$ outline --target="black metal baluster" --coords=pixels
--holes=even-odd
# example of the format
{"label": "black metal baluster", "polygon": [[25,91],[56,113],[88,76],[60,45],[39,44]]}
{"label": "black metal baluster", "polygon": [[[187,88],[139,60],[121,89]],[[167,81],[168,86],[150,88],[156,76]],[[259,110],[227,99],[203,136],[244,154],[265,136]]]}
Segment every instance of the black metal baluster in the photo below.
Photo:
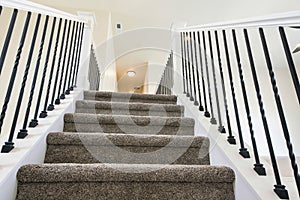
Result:
{"label": "black metal baluster", "polygon": [[191,66],[192,73],[193,77],[192,75],[193,82],[192,80],[194,92],[194,105],[197,106],[199,105],[199,102],[197,100],[197,94],[196,90],[197,90],[196,86],[195,71],[195,65],[193,53],[193,42],[194,44],[193,40],[195,40],[195,37],[194,39],[191,31],[190,34],[190,51],[191,57],[190,55],[191,61]]}
{"label": "black metal baluster", "polygon": [[17,18],[18,10],[16,9],[14,9],[11,19],[10,23],[6,36],[3,47],[0,59],[0,76],[2,71],[2,70],[5,60],[8,49],[12,34],[15,24],[16,18]]}
{"label": "black metal baluster", "polygon": [[260,175],[267,175],[263,166],[260,162],[256,141],[254,133],[252,121],[251,114],[249,106],[247,94],[245,85],[243,71],[242,69],[240,57],[236,34],[235,30],[232,30],[234,44],[236,57],[237,61],[238,69],[240,78],[240,82],[242,90],[243,98],[246,111],[249,129],[251,137],[251,139],[255,161],[257,163],[254,164],[255,168],[254,168],[256,172]]}
{"label": "black metal baluster", "polygon": [[[6,113],[8,106],[9,100],[10,102],[11,95],[15,81],[19,64],[19,62],[21,58],[22,52],[26,37],[29,24],[31,17],[31,12],[28,12],[27,15],[24,26],[17,53],[16,57],[12,71],[9,83],[4,101],[2,108],[0,119],[0,132],[1,134],[3,122],[5,118]],[[0,152],[4,152],[6,153],[12,150],[13,146],[13,142],[8,142],[2,147],[2,151]],[[11,141],[14,139],[12,137]]]}
{"label": "black metal baluster", "polygon": [[80,39],[79,54],[77,62],[76,72],[75,76],[74,85],[73,87],[77,87],[76,85],[77,83],[78,73],[80,62],[81,54],[82,44],[84,32],[84,23],[82,23],[81,37]]}
{"label": "black metal baluster", "polygon": [[185,78],[185,65],[184,61],[185,57],[184,59],[183,44],[184,37],[183,36],[183,32],[180,33],[181,41],[181,53],[182,57],[181,55],[182,60],[181,58],[182,62],[182,67],[183,83],[183,94],[186,94]]}
{"label": "black metal baluster", "polygon": [[[47,70],[48,66],[49,59],[52,46],[53,37],[56,24],[56,17],[54,17],[52,24],[51,32],[49,40],[48,49],[46,55],[43,72],[38,96],[35,110],[34,117],[29,124],[29,127],[36,127],[38,124],[38,119],[37,119],[40,106],[40,104],[43,92],[45,80]],[[46,117],[45,115],[44,117]]]}
{"label": "black metal baluster", "polygon": [[212,46],[211,34],[209,30],[208,32],[209,42],[209,47],[210,51],[211,61],[213,76],[213,80],[215,93],[217,109],[219,123],[219,127],[218,128],[219,132],[224,133],[226,132],[224,126],[222,124],[221,116],[220,105],[219,101],[218,90],[216,78],[215,66],[214,59],[213,51]]}
{"label": "black metal baluster", "polygon": [[69,95],[71,90],[71,85],[70,87],[71,82],[72,70],[74,69],[74,65],[75,57],[74,59],[75,54],[76,46],[75,47],[76,44],[78,29],[79,22],[76,22],[76,26],[75,35],[73,43],[73,49],[71,63],[69,75],[67,90],[66,89],[65,94]]}
{"label": "black metal baluster", "polygon": [[197,32],[198,36],[198,44],[200,60],[200,68],[201,72],[202,86],[204,102],[204,111],[205,109],[204,116],[206,117],[210,117],[210,114],[207,107],[207,100],[205,84],[204,76],[203,63],[202,54],[202,50],[201,41],[200,32]]}
{"label": "black metal baluster", "polygon": [[62,90],[62,94],[60,95],[60,99],[65,99],[65,94],[66,96],[65,90],[66,92],[66,87],[68,76],[70,66],[71,62],[71,58],[72,52],[73,43],[75,28],[75,23],[76,23],[74,20],[72,27],[72,31],[70,43],[69,47],[68,56],[67,65],[65,74],[64,83]]}
{"label": "black metal baluster", "polygon": [[216,120],[214,116],[214,112],[212,102],[211,90],[210,83],[209,71],[208,64],[207,53],[206,46],[205,33],[206,32],[202,31],[203,41],[204,53],[206,69],[207,81],[208,88],[209,100],[211,111],[211,121],[210,119],[211,124],[217,124]]}
{"label": "black metal baluster", "polygon": [[300,176],[298,172],[298,167],[295,156],[293,150],[293,146],[290,137],[288,128],[285,117],[284,111],[282,106],[281,99],[279,94],[277,85],[274,72],[273,73],[273,68],[268,48],[266,40],[263,29],[259,27],[259,31],[261,39],[265,57],[267,66],[269,73],[270,78],[272,85],[274,96],[276,103],[277,108],[281,123],[281,124],[286,142],[287,147],[289,154],[294,175],[295,180],[297,187],[299,195],[300,197]]}
{"label": "black metal baluster", "polygon": [[0,16],[2,13],[2,6],[0,6]]}
{"label": "black metal baluster", "polygon": [[34,92],[38,74],[39,68],[43,50],[44,43],[46,35],[47,27],[48,26],[49,16],[47,15],[45,20],[42,37],[41,39],[40,46],[38,54],[38,59],[37,57],[36,65],[35,69],[32,83],[31,87],[30,94],[27,107],[23,124],[23,127],[18,134],[18,138],[25,138],[28,134],[26,129],[29,117],[31,105],[32,103]]}
{"label": "black metal baluster", "polygon": [[52,60],[52,64],[49,77],[47,89],[45,100],[44,107],[39,116],[40,118],[44,118],[47,117],[47,111],[46,111],[48,103],[50,92],[50,91],[52,80],[54,69],[58,46],[60,33],[61,32],[62,18],[60,18],[56,39],[55,47]]}
{"label": "black metal baluster", "polygon": [[62,85],[64,74],[65,63],[67,54],[69,38],[70,38],[71,21],[70,19],[69,22],[67,35],[65,47],[62,66],[60,77],[59,85],[57,93],[57,99],[55,100],[55,104],[58,105],[60,104],[60,99],[63,99],[64,97],[65,96],[60,96],[61,92],[60,94],[62,87]]}
{"label": "black metal baluster", "polygon": [[273,147],[267,120],[265,114],[264,106],[260,90],[257,74],[255,67],[253,56],[250,44],[248,33],[246,29],[244,29],[244,35],[247,49],[250,66],[251,70],[257,98],[260,109],[261,116],[266,137],[270,155],[271,161],[273,167],[273,171],[275,176],[276,183],[275,188],[279,193],[286,193],[285,189],[284,191],[285,186],[282,185],[281,182],[276,159]]}
{"label": "black metal baluster", "polygon": [[198,60],[197,53],[197,47],[196,36],[196,32],[193,32],[194,44],[194,48],[195,54],[194,52],[195,58],[196,72],[197,78],[196,80],[198,88],[198,91],[199,105],[200,103],[199,108],[200,111],[204,111],[203,105],[202,102],[201,92],[200,85],[199,70]]}
{"label": "black metal baluster", "polygon": [[78,32],[77,46],[76,50],[76,54],[74,68],[72,79],[70,90],[73,91],[74,89],[74,82],[76,70],[77,64],[79,61],[78,62],[79,51],[80,39],[81,35],[81,31],[83,27],[83,23],[80,23],[79,29]]}
{"label": "black metal baluster", "polygon": [[186,49],[188,37],[187,39],[187,34],[185,31],[184,36],[184,47],[185,63],[185,67],[186,73],[185,71],[186,77],[186,86],[187,88],[186,93],[186,97],[190,97],[190,88],[188,75],[189,71],[188,62],[187,51]]}
{"label": "black metal baluster", "polygon": [[293,82],[296,92],[299,104],[300,102],[300,86],[299,81],[296,70],[295,66],[290,49],[285,32],[283,27],[279,27],[279,30],[281,38],[285,52],[287,60],[289,67],[289,68]]}
{"label": "black metal baluster", "polygon": [[55,109],[54,102],[55,97],[56,93],[56,90],[58,82],[59,72],[61,64],[61,62],[63,51],[64,43],[66,35],[65,36],[67,25],[67,21],[68,23],[67,19],[65,19],[64,26],[63,30],[62,39],[60,50],[59,57],[57,64],[56,74],[54,84],[52,95],[51,102],[48,106],[47,110],[49,111],[53,111]]}
{"label": "black metal baluster", "polygon": [[[34,32],[30,48],[27,61],[26,66],[23,77],[21,88],[19,94],[16,110],[11,128],[10,135],[9,143],[12,142],[13,138],[13,135],[15,130],[18,117],[21,104],[22,104],[23,97],[27,79],[29,71],[31,64],[33,54],[36,42],[36,40],[38,32],[41,16],[41,14],[39,14],[37,18],[36,24],[34,30]],[[27,135],[27,130],[22,131],[18,134],[17,138],[25,138]]]}
{"label": "black metal baluster", "polygon": [[189,33],[186,33],[187,35],[186,50],[187,48],[187,55],[188,71],[188,77],[190,88],[190,94],[189,92],[190,101],[194,101],[193,94],[193,88],[191,74],[192,73],[191,70],[192,72],[191,66],[192,68],[191,64],[189,50],[189,41],[192,39],[189,37]]}
{"label": "black metal baluster", "polygon": [[240,144],[239,154],[245,158],[250,158],[250,155],[247,149],[246,147],[245,149],[244,142],[241,127],[240,123],[239,114],[236,98],[234,86],[232,74],[228,47],[226,36],[226,32],[224,29],[222,32],[223,34],[224,46],[226,57],[228,74],[229,76],[231,90],[233,102],[235,114],[238,131]]}
{"label": "black metal baluster", "polygon": [[68,77],[69,69],[71,66],[70,66],[72,61],[71,60],[72,51],[74,35],[75,31],[75,26],[76,22],[74,21],[73,20],[72,31],[71,37],[68,53],[68,57],[66,70],[65,75],[64,84],[62,89],[62,93],[60,97],[60,99],[65,99],[65,95],[68,95],[65,92],[66,90]]}
{"label": "black metal baluster", "polygon": [[232,134],[231,124],[229,115],[228,106],[226,95],[226,91],[225,87],[224,76],[222,66],[221,56],[220,52],[220,48],[218,36],[218,32],[216,30],[215,32],[215,37],[217,52],[219,65],[219,69],[221,80],[223,94],[223,98],[225,109],[227,124],[228,130],[228,134],[227,141],[231,144],[236,144],[236,141],[233,135]]}

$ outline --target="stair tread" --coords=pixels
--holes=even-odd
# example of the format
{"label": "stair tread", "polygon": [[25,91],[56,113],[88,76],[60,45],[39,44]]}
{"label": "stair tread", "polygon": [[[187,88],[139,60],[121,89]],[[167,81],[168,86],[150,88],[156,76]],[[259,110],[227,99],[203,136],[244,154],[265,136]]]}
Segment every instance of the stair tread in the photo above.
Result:
{"label": "stair tread", "polygon": [[115,124],[119,125],[126,124],[134,125],[134,124],[142,126],[144,125],[157,126],[177,126],[175,127],[184,126],[194,126],[195,122],[194,123],[194,119],[190,118],[182,117],[171,117],[149,116],[139,116],[117,115],[110,115],[100,114],[80,113],[68,113],[64,115],[64,122],[67,123],[75,123],[84,124],[82,123],[91,124]]}
{"label": "stair tread", "polygon": [[147,111],[151,109],[151,111],[159,111],[178,112],[183,112],[184,108],[182,105],[166,104],[145,103],[135,102],[108,102],[102,101],[104,102],[92,100],[81,100],[76,102],[76,107],[79,108],[103,109],[118,109],[129,110],[127,109],[134,110],[140,110]]}
{"label": "stair tread", "polygon": [[84,133],[62,132],[53,132],[48,135],[47,140],[47,145],[94,145],[98,146],[99,145],[110,146],[114,145],[121,146],[128,146],[151,147],[163,147],[167,145],[169,147],[188,147],[192,148],[201,147],[203,143],[209,146],[209,141],[207,137],[199,136],[187,136],[165,135],[154,135],[132,134],[126,134],[104,133]]}
{"label": "stair tread", "polygon": [[149,103],[170,104],[176,104],[177,100],[177,96],[173,95],[164,95],[146,94],[126,93],[109,92],[91,91],[84,91],[84,99],[92,100],[103,101],[132,102],[145,102]]}
{"label": "stair tread", "polygon": [[81,164],[71,164],[36,164],[23,166],[18,170],[17,178],[20,183],[24,183],[28,182],[32,183],[51,182],[126,182],[181,182],[185,183],[200,182],[207,183],[211,182],[218,183],[222,182],[231,183],[234,181],[235,177],[233,170],[227,167],[219,166],[195,165],[184,165],[138,164]]}

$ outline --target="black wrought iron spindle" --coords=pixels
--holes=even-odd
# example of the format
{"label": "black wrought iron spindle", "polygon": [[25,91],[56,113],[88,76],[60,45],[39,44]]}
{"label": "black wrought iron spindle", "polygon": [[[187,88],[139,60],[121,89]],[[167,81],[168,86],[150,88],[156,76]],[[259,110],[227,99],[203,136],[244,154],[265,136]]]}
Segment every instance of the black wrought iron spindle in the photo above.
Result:
{"label": "black wrought iron spindle", "polygon": [[[55,104],[58,105],[60,104],[60,99],[63,99],[64,98],[64,94],[63,96],[60,95],[61,93],[63,79],[65,72],[65,64],[68,48],[68,44],[70,37],[71,22],[73,21],[69,20],[68,30],[67,35],[65,47],[63,59],[61,72],[60,74],[60,78],[59,85],[57,93],[57,99],[55,100]],[[66,79],[66,76],[65,77]]]}
{"label": "black wrought iron spindle", "polygon": [[29,124],[29,127],[36,127],[38,124],[38,114],[40,106],[40,104],[44,88],[44,85],[47,71],[50,54],[52,46],[53,37],[56,24],[56,17],[54,17],[52,24],[51,32],[49,40],[48,47],[45,60],[44,67],[42,75],[42,78],[40,83],[40,87],[36,104],[34,115],[34,117]]}
{"label": "black wrought iron spindle", "polygon": [[47,110],[48,101],[49,99],[51,86],[53,75],[55,64],[57,52],[58,46],[60,35],[62,22],[62,18],[60,18],[59,25],[58,24],[58,29],[57,33],[55,46],[52,60],[52,64],[48,81],[48,84],[46,94],[45,100],[44,107],[39,116],[40,118],[44,118],[48,115],[46,110]]}
{"label": "black wrought iron spindle", "polygon": [[48,106],[47,110],[49,111],[53,111],[55,109],[54,102],[55,97],[56,93],[56,91],[58,83],[59,74],[61,63],[62,56],[63,52],[64,43],[66,35],[65,36],[68,21],[66,20],[68,19],[65,19],[63,31],[62,36],[61,35],[62,39],[60,49],[59,57],[58,59],[55,78],[53,89],[51,101],[49,105]]}
{"label": "black wrought iron spindle", "polygon": [[208,64],[207,54],[206,45],[205,33],[206,32],[202,31],[203,43],[204,53],[206,69],[207,83],[208,87],[209,101],[210,106],[211,110],[211,121],[210,119],[211,124],[217,124],[216,120],[214,116],[214,112],[212,102],[211,90],[210,83],[209,71]]}
{"label": "black wrought iron spindle", "polygon": [[248,56],[254,84],[256,92],[256,94],[259,106],[262,120],[266,138],[268,146],[270,156],[274,174],[275,175],[276,185],[274,185],[275,189],[274,188],[275,192],[281,194],[280,196],[284,197],[288,197],[287,192],[284,188],[285,188],[285,186],[281,184],[281,180],[280,177],[277,163],[271,138],[268,124],[267,119],[265,115],[264,104],[262,98],[259,84],[257,74],[255,67],[252,51],[248,34],[247,29],[244,29],[244,36],[247,49]]}
{"label": "black wrought iron spindle", "polygon": [[182,60],[181,58],[182,65],[181,63],[182,68],[183,88],[183,94],[186,94],[185,77],[185,65],[184,61],[185,57],[184,59],[183,44],[184,37],[183,36],[183,32],[180,33],[181,41],[181,56]]}
{"label": "black wrought iron spindle", "polygon": [[80,23],[79,29],[78,32],[78,37],[76,45],[77,46],[76,49],[76,54],[74,68],[72,78],[71,87],[70,85],[70,90],[73,91],[74,89],[74,82],[76,70],[77,64],[79,61],[78,62],[79,50],[80,42],[81,34],[82,26],[83,28],[83,23]]}
{"label": "black wrought iron spindle", "polygon": [[248,124],[251,137],[251,139],[255,161],[257,163],[254,164],[255,170],[259,175],[266,175],[265,170],[263,166],[260,162],[256,141],[254,133],[253,126],[250,109],[249,107],[248,98],[245,85],[243,71],[241,63],[239,49],[235,30],[232,30],[234,46],[235,48],[235,52],[238,68],[239,75],[240,79],[241,89],[242,87],[242,92],[245,108],[246,111]]}
{"label": "black wrought iron spindle", "polygon": [[230,60],[228,47],[226,35],[226,31],[224,30],[222,30],[223,36],[224,46],[226,57],[227,65],[227,69],[229,77],[231,91],[234,108],[236,120],[236,122],[238,130],[240,145],[239,154],[245,158],[250,158],[250,155],[247,149],[248,148],[245,148],[242,132],[240,122],[239,113],[236,98],[234,86]]}
{"label": "black wrought iron spindle", "polygon": [[14,9],[9,26],[4,43],[2,50],[1,56],[0,59],[0,76],[2,71],[2,70],[5,60],[8,49],[10,42],[13,31],[15,25],[16,17],[17,19],[18,10],[16,9]]}
{"label": "black wrought iron spindle", "polygon": [[200,66],[201,74],[202,86],[204,102],[204,116],[209,118],[210,116],[210,114],[208,110],[207,104],[207,100],[205,84],[204,74],[203,65],[202,52],[202,48],[201,41],[200,32],[197,32],[198,36],[198,44],[200,60]]}
{"label": "black wrought iron spindle", "polygon": [[290,49],[285,32],[283,27],[279,27],[279,30],[281,38],[285,52],[287,60],[289,67],[290,72],[293,82],[296,92],[299,104],[300,104],[300,86],[298,77],[295,66]]}
{"label": "black wrought iron spindle", "polygon": [[81,54],[82,44],[84,32],[84,23],[82,23],[82,27],[80,39],[79,54],[77,62],[76,72],[74,82],[74,86],[72,87],[77,87],[77,82],[78,74],[80,63]]}
{"label": "black wrought iron spindle", "polygon": [[78,26],[79,22],[76,22],[75,36],[74,38],[73,45],[73,49],[71,61],[69,76],[67,90],[65,92],[66,95],[69,95],[71,90],[70,86],[71,87],[70,83],[71,85],[71,80],[72,72],[74,68],[75,58],[74,59],[76,47],[76,43],[78,30]]}
{"label": "black wrought iron spindle", "polygon": [[[18,48],[16,57],[12,71],[10,78],[9,84],[7,89],[6,94],[2,108],[0,119],[0,133],[2,132],[2,128],[9,102],[11,98],[11,94],[14,86],[15,80],[17,73],[18,68],[21,57],[24,44],[26,39],[27,33],[28,28],[31,17],[31,12],[28,12],[27,15],[22,33]],[[2,148],[1,152],[7,152],[11,151],[13,147],[13,143],[11,142],[7,142]]]}
{"label": "black wrought iron spindle", "polygon": [[190,101],[194,101],[193,92],[192,75],[191,77],[192,70],[190,55],[189,50],[189,48],[190,50],[189,45],[191,38],[189,35],[189,33],[187,33],[187,40],[186,44],[187,54],[188,72],[188,77],[190,88],[190,94],[189,92]]}
{"label": "black wrought iron spindle", "polygon": [[194,58],[193,47],[194,39],[191,31],[190,34],[190,52],[191,64],[192,76],[193,82],[192,80],[194,92],[194,105],[197,106],[199,105],[199,103],[197,99],[197,91],[196,93],[197,89],[195,76],[195,63]]}
{"label": "black wrought iron spindle", "polygon": [[60,94],[60,99],[65,99],[65,98],[66,92],[65,94],[66,89],[68,76],[69,70],[71,63],[71,59],[73,43],[74,36],[75,30],[75,26],[76,22],[74,21],[73,20],[72,31],[70,42],[68,53],[67,67],[66,68],[64,82],[61,95]]}
{"label": "black wrought iron spindle", "polygon": [[65,99],[65,95],[67,95],[66,92],[67,83],[69,72],[69,70],[71,66],[71,62],[72,62],[71,60],[73,44],[74,41],[72,40],[74,39],[75,27],[76,21],[73,21],[72,30],[72,32],[70,42],[68,53],[68,57],[66,70],[65,75],[64,82],[62,90],[62,95],[61,93],[60,99]]}
{"label": "black wrought iron spindle", "polygon": [[218,31],[215,31],[215,37],[217,52],[219,67],[219,71],[221,79],[222,90],[223,94],[223,98],[225,109],[226,119],[227,123],[228,133],[227,141],[231,144],[236,144],[236,141],[233,135],[232,134],[231,124],[229,114],[228,105],[227,101],[225,85],[224,78],[223,70],[222,65],[220,50],[220,48],[218,36]]}
{"label": "black wrought iron spindle", "polygon": [[216,77],[215,66],[213,51],[212,46],[211,32],[209,31],[208,30],[209,47],[210,51],[211,61],[213,76],[213,80],[215,95],[217,108],[217,112],[218,116],[219,126],[218,128],[219,132],[224,133],[226,132],[224,127],[222,123],[220,107],[219,98],[217,83]]}
{"label": "black wrought iron spindle", "polygon": [[259,28],[260,37],[261,39],[265,57],[266,62],[272,86],[278,112],[280,118],[281,124],[286,142],[287,147],[293,171],[296,184],[298,191],[299,197],[300,195],[300,176],[298,170],[298,166],[296,160],[295,155],[293,151],[293,146],[291,141],[289,132],[284,112],[282,105],[280,96],[279,94],[275,76],[268,48],[266,40],[264,33],[263,28]]}
{"label": "black wrought iron spindle", "polygon": [[196,73],[197,77],[196,80],[198,88],[198,92],[199,104],[199,109],[200,111],[204,111],[203,105],[202,102],[200,83],[199,70],[198,58],[197,53],[197,47],[196,36],[196,32],[193,32],[194,44],[194,50],[195,54],[194,52],[195,59]]}
{"label": "black wrought iron spindle", "polygon": [[31,87],[30,94],[27,107],[23,124],[23,127],[18,134],[18,138],[24,138],[28,135],[27,130],[27,125],[29,117],[30,111],[34,93],[35,88],[38,74],[39,70],[40,63],[43,51],[44,43],[47,31],[49,17],[47,14],[44,24],[43,31],[39,49],[38,55],[36,63],[35,71],[34,72],[33,79]]}
{"label": "black wrought iron spindle", "polygon": [[[38,14],[37,19],[35,26],[31,44],[29,52],[25,69],[22,82],[21,88],[19,94],[16,110],[11,128],[10,135],[12,135],[10,138],[8,142],[12,142],[13,136],[15,130],[18,117],[19,113],[19,110],[22,103],[24,92],[28,76],[29,71],[31,64],[33,54],[35,47],[37,36],[39,29],[41,14]],[[25,138],[28,134],[26,129],[21,129],[17,136],[18,140],[19,139]]]}

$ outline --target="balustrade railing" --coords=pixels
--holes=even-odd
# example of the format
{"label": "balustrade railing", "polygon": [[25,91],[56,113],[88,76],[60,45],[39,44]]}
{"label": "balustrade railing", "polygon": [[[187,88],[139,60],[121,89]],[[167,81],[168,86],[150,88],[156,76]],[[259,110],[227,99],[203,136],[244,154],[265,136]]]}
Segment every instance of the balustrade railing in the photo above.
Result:
{"label": "balustrade railing", "polygon": [[[77,17],[60,11],[49,8],[40,12],[38,7],[45,7],[31,2],[29,6],[26,1],[22,2],[16,1],[0,1],[0,14],[4,12],[11,13],[11,18],[7,19],[8,29],[4,23],[2,30],[5,34],[5,38],[1,44],[2,51],[0,61],[0,81],[5,81],[9,75],[9,83],[6,88],[5,84],[2,85],[2,91],[5,91],[5,97],[0,101],[3,101],[0,120],[0,129],[2,136],[4,133],[2,127],[4,124],[11,123],[9,134],[5,134],[8,138],[6,142],[2,145],[1,153],[9,153],[14,147],[15,139],[23,139],[31,132],[27,129],[38,126],[38,117],[45,119],[48,115],[47,111],[51,111],[55,109],[53,104],[56,93],[61,94],[60,99],[64,95],[68,95],[76,85],[85,22],[81,20]],[[11,53],[16,46],[15,41],[19,41],[18,48],[15,55],[13,67],[11,68],[9,60],[12,59]],[[13,117],[7,116],[8,109],[15,105]],[[15,131],[21,122],[24,122],[21,129],[16,135]],[[16,31],[20,26],[23,26],[21,35]],[[3,71],[7,72],[11,71],[10,75],[1,73]],[[28,123],[29,117],[33,114],[33,119]],[[17,77],[22,77],[22,81],[18,81]],[[48,107],[50,94],[52,98]],[[20,17],[26,13],[26,18]],[[68,26],[68,34],[65,33]],[[10,103],[15,99],[16,103]],[[56,101],[57,105],[61,101]],[[70,32],[72,26],[72,35]],[[27,83],[29,78],[30,84]],[[60,71],[60,79],[58,79]],[[59,80],[59,88],[57,86]],[[41,107],[42,101],[44,103]]]}
{"label": "balustrade railing", "polygon": [[173,56],[173,52],[171,52],[168,58],[167,63],[161,78],[160,83],[157,90],[156,94],[172,95],[172,90],[174,83],[174,75]]}
{"label": "balustrade railing", "polygon": [[[288,35],[285,30],[299,27],[300,17],[299,13],[290,13],[286,15],[273,16],[262,19],[257,19],[217,24],[190,27],[179,29],[180,35],[182,72],[183,84],[183,93],[192,101],[197,105],[196,88],[198,88],[198,97],[200,104],[199,110],[204,112],[204,116],[210,118],[211,125],[218,124],[218,129],[220,133],[228,132],[228,142],[232,145],[236,145],[236,138],[240,144],[239,153],[244,158],[250,158],[250,154],[245,145],[245,138],[247,134],[242,126],[242,121],[247,121],[252,149],[255,160],[253,168],[258,175],[262,176],[266,175],[266,170],[262,163],[256,138],[262,139],[262,133],[264,133],[268,147],[269,154],[275,179],[274,190],[277,195],[282,199],[289,199],[289,194],[287,188],[282,182],[275,151],[274,150],[273,139],[270,133],[270,122],[275,123],[273,118],[266,114],[265,105],[274,103],[274,107],[280,120],[281,132],[284,137],[290,160],[297,189],[300,197],[300,179],[297,162],[288,122],[286,117],[287,111],[279,90],[279,85],[276,80],[277,75],[274,70],[274,63],[272,59],[280,56],[286,60],[286,65],[280,67],[286,67],[290,74],[292,80],[290,81],[293,85],[296,99],[294,107],[299,114],[300,88],[298,76],[295,64],[295,56],[292,55],[288,39]],[[274,97],[271,102],[264,102],[263,97],[267,95],[261,88],[265,88],[267,84],[272,88]],[[269,35],[265,34],[265,29],[271,29],[273,34],[278,34],[278,40],[272,40],[277,49],[270,49]],[[255,132],[254,125],[259,122],[253,118],[255,114],[260,115],[262,126],[261,130]],[[249,87],[254,89],[256,95],[255,101],[250,101]],[[260,69],[259,76],[265,79],[270,79],[268,83],[261,84],[258,77],[258,69]],[[260,43],[252,43],[251,38],[259,38]],[[233,130],[233,124],[237,129],[237,139]],[[259,108],[260,113],[253,112],[255,106]],[[255,54],[254,56],[253,52],[261,51],[261,55]],[[245,81],[245,71],[247,71],[247,79],[251,81]],[[277,50],[282,47],[282,51]],[[267,73],[263,74],[264,69]],[[252,104],[256,101],[256,105]],[[230,115],[231,111],[234,115]],[[208,99],[206,95],[208,92]]]}

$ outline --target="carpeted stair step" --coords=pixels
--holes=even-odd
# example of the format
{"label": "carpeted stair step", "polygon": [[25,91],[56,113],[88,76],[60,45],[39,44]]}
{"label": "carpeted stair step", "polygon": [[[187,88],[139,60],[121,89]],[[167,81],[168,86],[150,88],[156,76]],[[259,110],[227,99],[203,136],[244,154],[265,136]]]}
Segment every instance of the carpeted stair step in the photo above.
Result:
{"label": "carpeted stair step", "polygon": [[64,119],[64,132],[90,132],[113,133],[140,134],[151,134],[174,135],[194,135],[194,119],[190,118],[169,117],[149,116],[137,116],[115,115],[88,114],[83,113],[77,113],[73,114],[65,114]]}
{"label": "carpeted stair step", "polygon": [[198,165],[209,165],[209,142],[208,138],[199,136],[195,137],[191,136],[180,136],[158,135],[140,135],[120,134],[86,133],[50,133],[47,138],[47,149],[45,159],[45,163],[116,163],[139,164],[175,164]]}
{"label": "carpeted stair step", "polygon": [[105,101],[120,102],[137,102],[146,103],[167,104],[176,104],[177,102],[177,96],[173,95],[163,95],[145,94],[125,93],[108,92],[92,91],[84,91],[84,99],[87,100]]}
{"label": "carpeted stair step", "polygon": [[234,184],[235,176],[233,171],[229,168],[198,165],[177,165],[119,164],[42,164],[40,165],[29,165],[21,167],[17,174],[18,184],[17,200],[22,200],[37,199],[41,200],[56,199],[65,199],[80,200],[84,199],[95,200],[103,199],[116,200],[136,200],[140,199],[155,200],[164,200],[168,199],[185,200],[206,200],[210,199],[217,200],[234,200]]}
{"label": "carpeted stair step", "polygon": [[184,107],[179,105],[169,104],[162,104],[136,103],[129,103],[115,102],[111,102],[86,100],[76,101],[76,113],[84,113],[103,114],[126,115],[149,116],[182,117],[184,112]]}

